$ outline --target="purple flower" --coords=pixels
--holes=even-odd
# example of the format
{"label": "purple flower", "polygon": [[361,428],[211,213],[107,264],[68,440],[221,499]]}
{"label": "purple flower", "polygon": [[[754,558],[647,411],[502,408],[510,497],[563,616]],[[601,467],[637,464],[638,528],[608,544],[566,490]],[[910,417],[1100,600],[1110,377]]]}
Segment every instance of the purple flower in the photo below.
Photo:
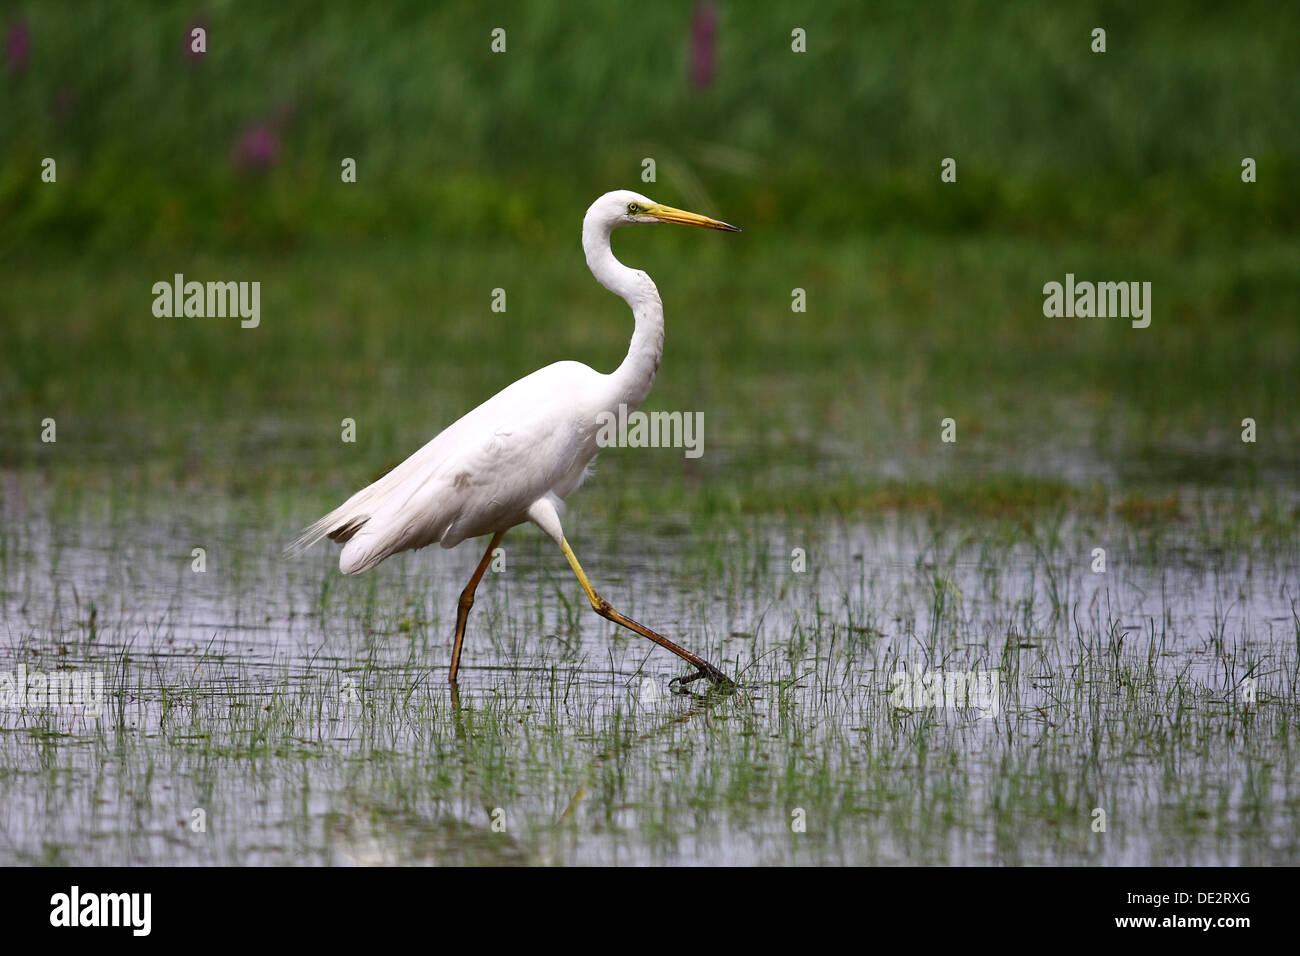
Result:
{"label": "purple flower", "polygon": [[12,72],[19,73],[25,69],[28,61],[30,50],[30,30],[25,20],[19,19],[12,23],[6,33],[4,46],[6,59]]}
{"label": "purple flower", "polygon": [[279,137],[269,123],[259,122],[248,127],[240,134],[231,151],[231,162],[242,171],[262,170],[273,166],[277,160],[280,147]]}
{"label": "purple flower", "polygon": [[702,89],[711,87],[716,67],[716,43],[717,13],[713,3],[703,2],[697,5],[692,19],[690,63],[690,79],[693,86]]}

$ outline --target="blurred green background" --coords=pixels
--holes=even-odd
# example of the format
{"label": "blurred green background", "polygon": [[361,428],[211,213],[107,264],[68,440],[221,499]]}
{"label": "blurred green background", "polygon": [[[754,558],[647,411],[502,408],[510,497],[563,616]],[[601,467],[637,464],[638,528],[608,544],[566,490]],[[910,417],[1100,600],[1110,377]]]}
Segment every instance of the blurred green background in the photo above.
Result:
{"label": "blurred green background", "polygon": [[[18,4],[4,8],[0,89],[0,462],[64,487],[199,488],[232,495],[286,489],[312,497],[289,508],[303,519],[402,458],[453,419],[527,371],[565,357],[612,370],[627,346],[629,314],[587,274],[577,239],[585,206],[607,189],[629,188],[743,225],[739,237],[664,229],[620,232],[615,253],[656,277],[668,313],[665,363],[648,407],[705,412],[705,457],[691,462],[672,449],[606,454],[590,508],[781,511],[958,505],[1001,510],[1041,505],[1162,507],[1185,486],[1292,488],[1296,474],[1300,112],[1295,50],[1300,8],[1284,4],[976,4],[506,3],[447,2],[376,5]],[[1041,287],[1070,271],[1081,279],[1152,281],[1153,324],[1139,331],[1121,319],[1045,319]],[[189,279],[261,281],[262,326],[243,331],[233,319],[155,319],[151,286],[179,271]],[[207,53],[187,54],[189,30],[207,30]],[[958,421],[958,444],[939,443],[940,419]],[[357,419],[357,444],[339,443],[341,418]],[[42,418],[57,419],[59,443],[40,443]],[[1258,421],[1258,444],[1239,441],[1243,417]],[[957,183],[939,181],[943,157],[957,159]],[[356,158],[358,182],[340,182],[342,158]],[[507,289],[508,312],[490,311],[491,289]],[[57,159],[57,184],[39,180],[45,156]],[[807,313],[790,311],[793,288],[807,290]],[[1094,27],[1106,29],[1107,53],[1090,52]],[[1258,182],[1240,180],[1245,156],[1258,161]],[[791,52],[793,28],[806,29],[807,53]],[[641,182],[643,158],[657,161],[657,183]],[[506,53],[489,48],[496,27],[506,30]]]}

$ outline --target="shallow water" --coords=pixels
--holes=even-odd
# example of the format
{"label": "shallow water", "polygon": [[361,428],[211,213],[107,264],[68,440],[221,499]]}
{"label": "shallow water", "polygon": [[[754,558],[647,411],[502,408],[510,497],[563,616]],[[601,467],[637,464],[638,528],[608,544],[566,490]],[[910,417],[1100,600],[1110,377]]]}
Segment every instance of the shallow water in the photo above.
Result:
{"label": "shallow water", "polygon": [[[487,574],[471,618],[458,694],[445,684],[456,598],[477,557],[474,545],[403,556],[358,579],[338,576],[332,547],[288,563],[278,553],[294,528],[220,506],[201,519],[84,506],[70,512],[33,493],[6,496],[0,556],[0,672],[103,674],[102,715],[83,703],[0,708],[0,862],[153,863],[1293,863],[1300,859],[1296,755],[1297,553],[1205,546],[1205,530],[1167,528],[1157,537],[1108,518],[1029,527],[893,515],[861,520],[725,519],[688,531],[672,520],[621,529],[616,538],[575,518],[569,535],[596,584],[613,604],[739,676],[735,695],[674,694],[669,680],[685,672],[670,655],[594,616],[552,544],[530,527],[507,536],[504,570]],[[891,694],[897,672],[955,674],[997,675],[996,696],[934,701]],[[207,547],[205,572],[193,571],[191,547]],[[1093,548],[1106,548],[1107,571],[1093,572]]]}

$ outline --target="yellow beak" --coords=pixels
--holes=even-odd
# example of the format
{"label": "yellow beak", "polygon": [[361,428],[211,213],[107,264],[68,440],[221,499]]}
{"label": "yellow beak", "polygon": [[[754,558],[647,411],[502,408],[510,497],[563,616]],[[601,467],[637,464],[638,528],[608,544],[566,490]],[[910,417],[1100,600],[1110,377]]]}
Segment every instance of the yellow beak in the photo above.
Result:
{"label": "yellow beak", "polygon": [[741,232],[739,228],[733,225],[691,212],[664,205],[653,205],[645,208],[642,214],[650,216],[662,222],[688,225],[718,230],[734,232]]}

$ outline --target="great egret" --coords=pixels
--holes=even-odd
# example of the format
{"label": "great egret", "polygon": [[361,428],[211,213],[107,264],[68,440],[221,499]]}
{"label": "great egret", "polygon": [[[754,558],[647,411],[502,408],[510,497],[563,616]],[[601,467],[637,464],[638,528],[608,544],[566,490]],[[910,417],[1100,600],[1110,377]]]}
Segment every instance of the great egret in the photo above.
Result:
{"label": "great egret", "polygon": [[605,193],[588,208],[583,223],[582,242],[588,266],[599,283],[626,301],[633,311],[635,326],[626,358],[612,374],[602,374],[576,361],[557,362],[520,379],[452,424],[397,467],[306,529],[287,551],[298,554],[325,537],[343,544],[339,565],[345,575],[369,570],[391,555],[437,543],[449,549],[469,538],[491,535],[490,543],[460,597],[449,678],[455,685],[467,619],[477,587],[507,529],[531,520],[557,542],[596,613],[666,648],[694,666],[698,673],[678,680],[683,684],[705,677],[718,684],[732,683],[709,662],[619,612],[596,592],[564,536],[560,519],[564,499],[582,484],[597,453],[597,436],[602,413],[616,414],[621,403],[633,411],[647,398],[662,358],[664,327],[662,305],[656,286],[646,272],[624,266],[613,255],[610,242],[613,229],[636,224],[676,223],[732,232],[741,230],[724,222],[657,203],[636,192],[622,190]]}

